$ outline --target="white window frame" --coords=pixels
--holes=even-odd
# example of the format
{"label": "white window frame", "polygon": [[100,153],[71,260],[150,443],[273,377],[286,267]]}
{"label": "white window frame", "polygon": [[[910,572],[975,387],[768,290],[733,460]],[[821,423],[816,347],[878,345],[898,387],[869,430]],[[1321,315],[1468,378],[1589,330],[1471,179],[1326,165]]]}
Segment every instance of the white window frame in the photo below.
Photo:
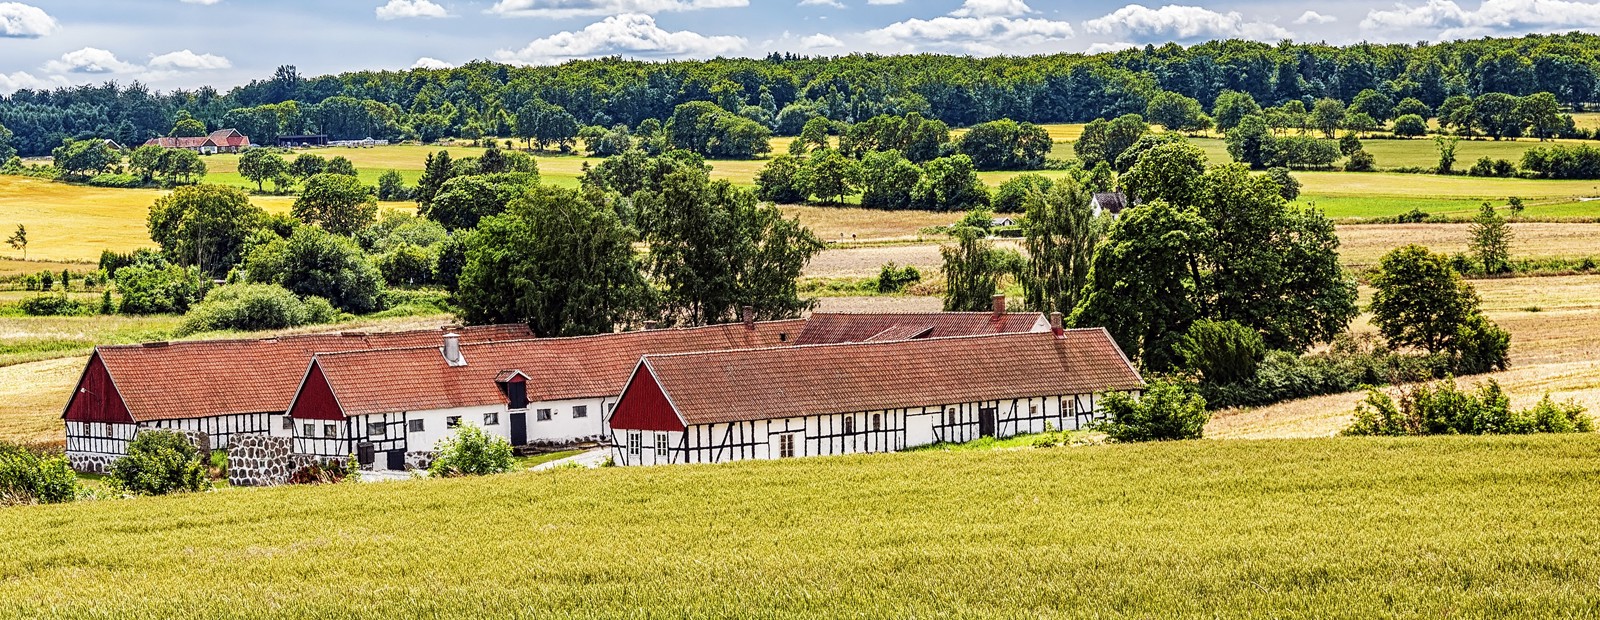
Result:
{"label": "white window frame", "polygon": [[666,458],[670,452],[670,441],[669,434],[665,432],[659,432],[655,434],[655,456],[658,458]]}
{"label": "white window frame", "polygon": [[486,412],[484,415],[483,422],[484,426],[496,426],[500,424],[499,417],[499,412]]}
{"label": "white window frame", "polygon": [[795,458],[795,435],[792,433],[786,433],[779,436],[779,458]]}
{"label": "white window frame", "polygon": [[327,439],[338,439],[338,425],[334,423],[323,423],[323,433],[322,438]]}
{"label": "white window frame", "polygon": [[553,409],[547,408],[535,409],[536,421],[543,422],[551,421],[553,418]]}
{"label": "white window frame", "polygon": [[630,456],[641,456],[642,433],[639,431],[629,431],[627,437],[627,451]]}

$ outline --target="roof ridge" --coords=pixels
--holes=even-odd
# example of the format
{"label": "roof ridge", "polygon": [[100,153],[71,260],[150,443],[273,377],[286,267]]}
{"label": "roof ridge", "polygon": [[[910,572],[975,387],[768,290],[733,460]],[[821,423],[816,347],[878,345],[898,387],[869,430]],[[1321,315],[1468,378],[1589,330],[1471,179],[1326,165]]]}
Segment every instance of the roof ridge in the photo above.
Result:
{"label": "roof ridge", "polygon": [[[991,311],[929,311],[925,312],[911,311],[883,311],[861,312],[843,312],[825,311],[823,312],[813,312],[811,316],[825,315],[834,316],[943,316],[956,315],[960,316],[967,315],[992,315]],[[1007,311],[1001,316],[1012,316],[1043,315],[1043,312],[1029,311]]]}
{"label": "roof ridge", "polygon": [[[249,337],[157,341],[147,341],[136,343],[109,345],[96,345],[95,350],[112,349],[144,349],[150,344],[165,343],[167,347],[251,343],[293,340],[306,340],[314,338],[356,338],[387,337],[401,335],[412,335],[437,332],[441,335],[452,331],[471,330],[483,330],[514,327],[518,324],[497,324],[493,325],[461,327],[443,326],[432,328],[389,331],[375,331],[369,332],[354,330],[296,333]],[[533,339],[529,337],[512,339],[517,340]],[[396,349],[415,347],[387,347]],[[354,350],[345,350],[337,352],[348,352]]]}
{"label": "roof ridge", "polygon": [[[893,340],[800,344],[760,347],[748,347],[728,349],[662,354],[646,354],[641,358],[666,358],[718,354],[764,351],[782,351],[816,349],[835,347],[864,347],[968,339],[1017,337],[1038,337],[1044,334],[1056,337],[1052,332],[1011,332],[980,334],[967,334],[906,340]],[[1084,328],[1084,331],[1098,331],[1100,328]]]}

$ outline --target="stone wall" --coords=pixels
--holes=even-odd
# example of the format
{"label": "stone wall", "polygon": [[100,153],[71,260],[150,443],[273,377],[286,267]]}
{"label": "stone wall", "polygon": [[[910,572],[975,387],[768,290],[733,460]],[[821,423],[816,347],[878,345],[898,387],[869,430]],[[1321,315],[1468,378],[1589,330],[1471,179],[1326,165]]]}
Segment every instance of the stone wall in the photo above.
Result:
{"label": "stone wall", "polygon": [[293,439],[289,437],[276,437],[260,434],[233,435],[228,452],[228,473],[229,483],[234,486],[273,486],[286,484],[292,474],[314,461],[311,456],[293,454]]}
{"label": "stone wall", "polygon": [[427,472],[438,455],[431,451],[415,451],[406,453],[406,469],[414,471]]}
{"label": "stone wall", "polygon": [[67,456],[71,467],[76,471],[82,473],[104,474],[108,472],[112,463],[121,457],[121,455],[94,453],[68,452]]}

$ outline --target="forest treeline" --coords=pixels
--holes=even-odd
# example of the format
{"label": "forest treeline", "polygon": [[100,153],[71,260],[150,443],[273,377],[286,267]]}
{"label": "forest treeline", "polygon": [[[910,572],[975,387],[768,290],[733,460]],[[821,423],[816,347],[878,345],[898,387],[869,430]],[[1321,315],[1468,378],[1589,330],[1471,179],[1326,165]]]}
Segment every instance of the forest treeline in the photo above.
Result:
{"label": "forest treeline", "polygon": [[18,91],[0,101],[0,124],[9,129],[15,149],[24,156],[47,154],[66,138],[106,137],[130,145],[167,133],[182,110],[211,127],[236,126],[261,144],[284,134],[323,133],[335,138],[415,138],[509,136],[521,116],[551,116],[557,107],[582,126],[635,126],[648,119],[665,122],[680,104],[705,100],[782,135],[797,135],[811,117],[856,123],[883,114],[919,113],[957,128],[1004,118],[1036,123],[1081,122],[1142,112],[1154,96],[1168,90],[1209,104],[1225,91],[1245,92],[1265,107],[1329,97],[1351,102],[1363,90],[1374,89],[1398,101],[1410,97],[1436,108],[1452,95],[1552,93],[1562,104],[1575,107],[1600,99],[1600,35],[1573,33],[1415,45],[1260,43],[1230,39],[1187,47],[1171,44],[1090,56],[1073,54],[982,58],[934,55],[815,57],[772,55],[762,59],[722,59],[657,63],[609,58],[530,68],[476,61],[455,69],[357,72],[317,77],[302,76],[291,66],[280,67],[273,76],[224,92],[210,87],[161,93],[135,82]]}

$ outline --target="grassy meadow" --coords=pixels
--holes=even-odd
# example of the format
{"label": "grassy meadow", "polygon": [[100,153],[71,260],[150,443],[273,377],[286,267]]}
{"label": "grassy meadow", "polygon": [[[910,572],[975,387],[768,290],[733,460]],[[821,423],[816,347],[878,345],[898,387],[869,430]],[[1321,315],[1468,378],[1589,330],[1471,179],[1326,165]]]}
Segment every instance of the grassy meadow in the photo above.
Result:
{"label": "grassy meadow", "polygon": [[65,618],[732,617],[1218,616],[1279,617],[1465,616],[1578,617],[1600,613],[1592,586],[1600,577],[1600,514],[1591,505],[1600,488],[1599,437],[1592,435],[1180,443],[1013,450],[925,452],[699,466],[520,473],[488,478],[223,491],[203,495],[4,509],[0,616]]}

